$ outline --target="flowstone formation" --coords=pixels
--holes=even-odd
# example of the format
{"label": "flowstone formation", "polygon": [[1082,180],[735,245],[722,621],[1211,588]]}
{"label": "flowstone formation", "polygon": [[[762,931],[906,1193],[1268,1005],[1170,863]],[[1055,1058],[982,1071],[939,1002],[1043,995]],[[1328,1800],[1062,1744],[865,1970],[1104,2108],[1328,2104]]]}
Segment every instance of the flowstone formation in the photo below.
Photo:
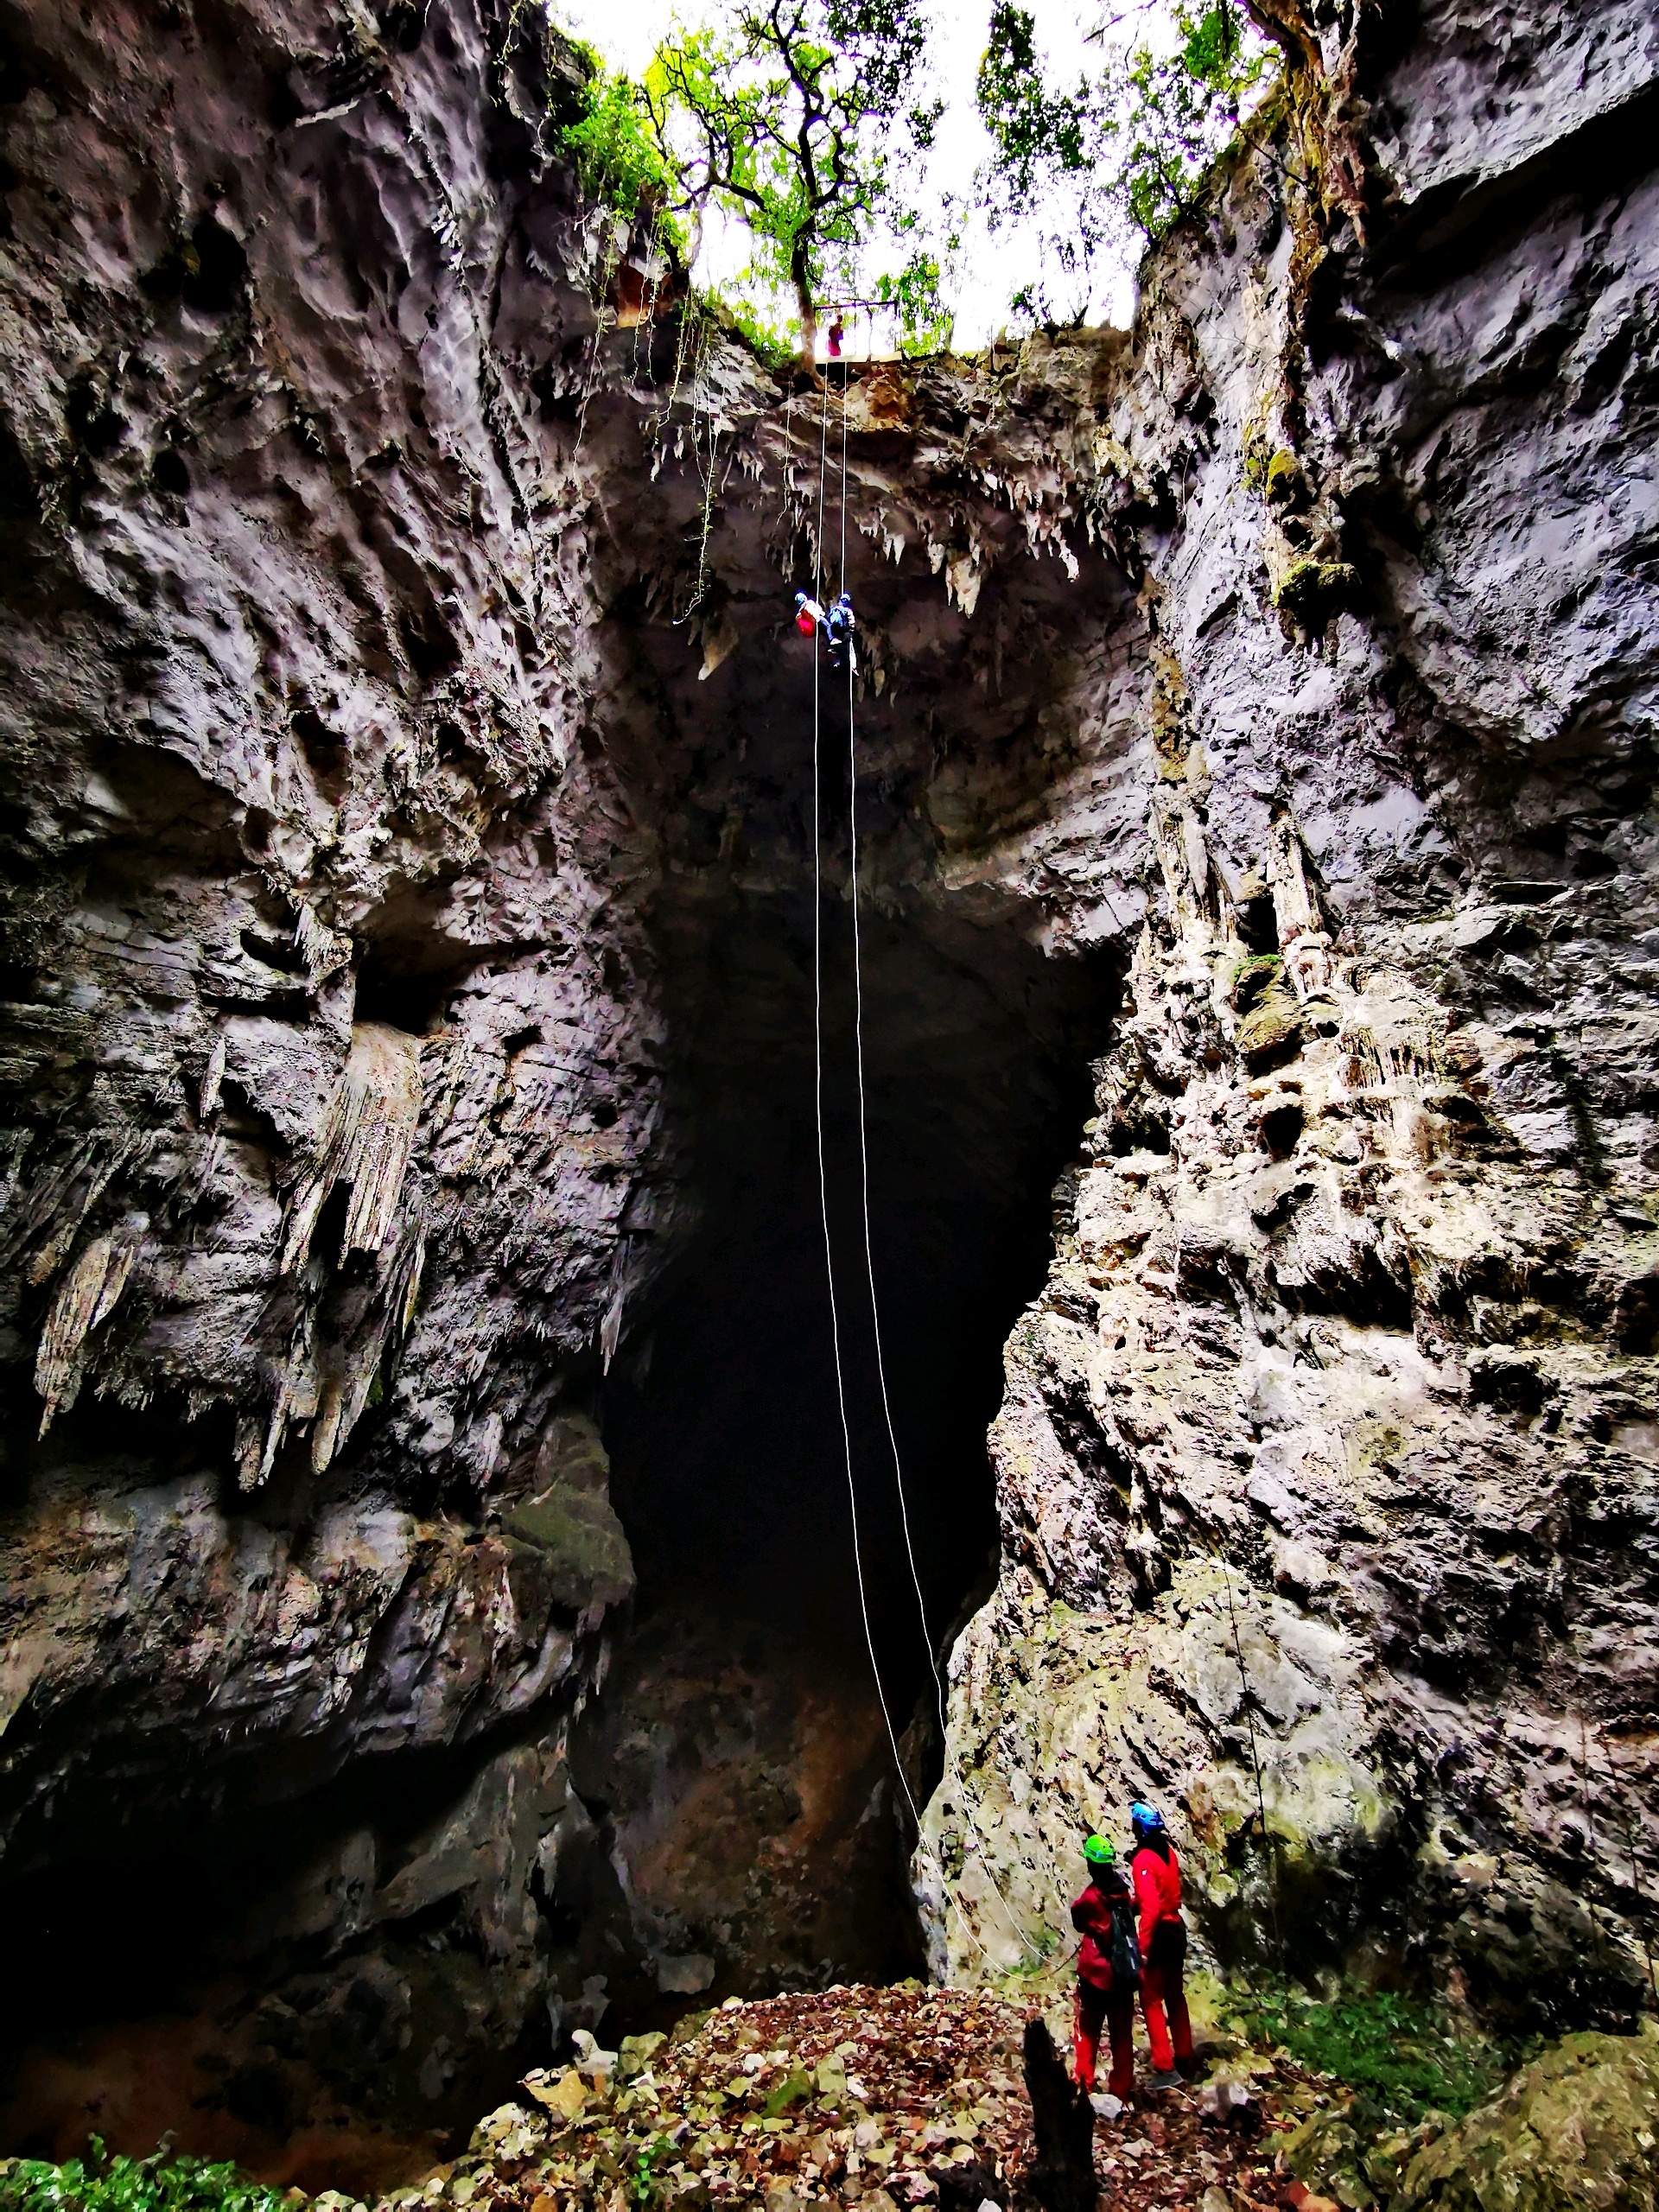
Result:
{"label": "flowstone formation", "polygon": [[[766,372],[650,243],[584,201],[560,145],[572,71],[538,10],[245,1],[213,18],[10,7],[3,15],[7,1118],[3,1338],[13,1414],[0,1504],[0,1879],[38,1970],[7,2126],[62,2147],[175,2121],[283,2177],[324,2174],[365,2113],[397,2138],[353,2152],[367,2189],[579,2029],[661,2026],[690,1999],[900,1971],[900,1799],[880,1764],[850,1567],[821,1274],[813,1124],[815,810],[823,830],[833,1228],[856,1276],[848,734],[794,635],[793,589],[839,568],[842,522],[865,671],[854,700],[874,1269],[936,1635],[1000,1533],[990,1604],[952,1654],[944,1778],[915,1864],[936,1966],[979,1976],[1039,1949],[1080,1828],[1137,1789],[1167,1805],[1217,1955],[1370,1948],[1514,2012],[1624,2001],[1654,1877],[1653,1344],[1659,1317],[1651,779],[1654,30],[1635,7],[1563,25],[1544,10],[1281,10],[1289,89],[1146,270],[1134,333],[1085,331],[849,373],[843,390]],[[925,1688],[866,1317],[849,1309],[884,1670],[903,1709]],[[1049,1286],[1016,1328],[995,1431],[995,1516],[978,1438],[995,1408],[995,1349],[1047,1263],[1046,1196],[1096,1093],[1084,1159],[1066,1173]]]}

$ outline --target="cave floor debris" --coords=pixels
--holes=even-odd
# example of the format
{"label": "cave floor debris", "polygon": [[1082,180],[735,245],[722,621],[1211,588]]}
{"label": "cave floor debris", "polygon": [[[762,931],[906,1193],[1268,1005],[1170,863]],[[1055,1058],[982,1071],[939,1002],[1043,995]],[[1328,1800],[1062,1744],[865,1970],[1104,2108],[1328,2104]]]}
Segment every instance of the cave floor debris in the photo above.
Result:
{"label": "cave floor debris", "polygon": [[[988,1993],[906,1986],[847,1987],[728,2005],[682,2023],[675,2036],[626,2038],[618,2058],[527,2076],[525,2103],[505,2106],[481,2124],[465,2158],[383,2201],[379,2212],[423,2201],[512,2212],[623,2212],[626,2206],[765,2205],[772,2212],[857,2204],[887,2212],[912,2204],[977,2212],[983,2202],[1024,2206],[1033,2146],[1020,2053],[1025,2021],[1035,2006]],[[1227,2069],[1239,2088],[1141,2094],[1116,2119],[1096,2122],[1096,2157],[1102,2212],[1142,2212],[1184,2204],[1211,2212],[1306,2204],[1309,2192],[1276,2167],[1281,2134],[1327,2100],[1325,2088],[1283,2056]]]}

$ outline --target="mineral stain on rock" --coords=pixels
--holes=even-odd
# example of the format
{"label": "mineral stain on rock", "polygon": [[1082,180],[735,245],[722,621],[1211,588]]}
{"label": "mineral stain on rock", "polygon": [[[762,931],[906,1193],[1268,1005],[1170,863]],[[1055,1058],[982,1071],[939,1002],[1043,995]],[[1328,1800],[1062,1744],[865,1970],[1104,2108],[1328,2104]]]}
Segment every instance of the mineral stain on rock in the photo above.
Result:
{"label": "mineral stain on rock", "polygon": [[[1073,331],[801,388],[688,307],[609,322],[594,218],[558,142],[558,87],[580,64],[537,11],[477,0],[422,12],[238,0],[221,11],[7,10],[0,418],[3,1164],[0,1348],[14,1401],[0,1484],[0,1883],[31,2005],[8,2013],[9,2138],[67,2152],[92,2125],[143,2152],[160,2126],[309,2186],[350,2140],[363,2190],[457,2147],[480,2111],[582,2034],[662,2033],[686,2003],[931,1968],[969,1982],[1016,1968],[1056,1920],[1079,1835],[1147,1789],[1166,1806],[1210,1961],[1421,1980],[1521,2033],[1628,2026],[1653,1941],[1659,987],[1654,850],[1654,41],[1636,0],[1575,16],[1518,3],[1271,11],[1292,53],[1285,99],[1147,263],[1133,332]],[[884,1434],[861,1418],[853,1467],[870,1519],[878,1656],[904,1728],[948,1646],[944,1739],[917,1721],[897,1786],[857,1638],[814,1209],[810,663],[790,653],[791,592],[811,556],[815,454],[841,414],[862,654],[857,758],[872,1244],[928,1617],[915,1625]],[[832,1235],[861,1268],[849,976],[848,787],[824,779]],[[878,1402],[866,1305],[849,1319],[855,1404]]]}

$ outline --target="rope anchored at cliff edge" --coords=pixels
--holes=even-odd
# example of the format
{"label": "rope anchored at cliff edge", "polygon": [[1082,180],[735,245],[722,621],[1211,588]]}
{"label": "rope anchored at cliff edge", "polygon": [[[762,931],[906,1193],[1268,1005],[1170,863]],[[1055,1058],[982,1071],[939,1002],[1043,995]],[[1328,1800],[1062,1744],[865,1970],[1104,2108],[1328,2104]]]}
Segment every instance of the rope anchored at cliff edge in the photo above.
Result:
{"label": "rope anchored at cliff edge", "polygon": [[[906,1556],[937,1701],[943,1756],[952,1765],[944,1680],[929,1627],[888,1382],[874,1259],[870,1209],[868,1118],[863,1046],[863,982],[858,875],[855,617],[847,584],[848,370],[842,363],[838,598],[827,611],[823,605],[827,497],[829,391],[825,383],[821,418],[819,490],[814,594],[797,594],[797,623],[803,634],[813,635],[813,819],[815,1120],[820,1203],[838,1414],[852,1527],[854,1562],[864,1637],[895,1769],[915,1827],[918,1847],[937,1865],[910,1785],[875,1646],[852,1452],[852,1427],[842,1354],[842,1313],[830,1222],[823,1104],[823,976],[821,663],[846,672],[854,1001],[854,1057],[857,1109],[861,1231],[880,1406],[899,1501]],[[1021,1927],[992,1873],[983,1837],[957,1767],[955,1777],[959,1808],[972,1832],[982,1872],[1016,1942],[1031,1959],[1042,1955]],[[950,1897],[939,1866],[940,1898],[955,1908],[963,1933],[988,1965],[989,1956],[959,1901]]]}

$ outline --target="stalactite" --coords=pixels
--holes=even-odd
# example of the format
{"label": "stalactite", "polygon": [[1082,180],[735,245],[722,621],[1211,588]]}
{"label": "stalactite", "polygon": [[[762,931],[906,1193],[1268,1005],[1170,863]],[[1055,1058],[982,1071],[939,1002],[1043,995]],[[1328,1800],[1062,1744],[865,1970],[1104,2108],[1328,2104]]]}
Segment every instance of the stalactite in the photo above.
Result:
{"label": "stalactite", "polygon": [[314,1471],[323,1472],[346,1440],[367,1405],[388,1352],[399,1348],[413,1318],[425,1260],[425,1236],[420,1226],[408,1227],[397,1246],[371,1304],[368,1319],[329,1348],[324,1358],[310,1450]]}
{"label": "stalactite", "polygon": [[1309,881],[1301,838],[1292,817],[1283,813],[1274,822],[1269,840],[1268,868],[1280,944],[1300,999],[1327,988],[1332,976],[1331,938],[1325,928],[1317,891]]}
{"label": "stalactite", "polygon": [[322,1203],[337,1183],[349,1185],[352,1192],[341,1238],[341,1251],[379,1252],[391,1230],[420,1115],[423,1097],[419,1039],[384,1024],[355,1024],[349,1054],[327,1111],[317,1165],[294,1191],[285,1229],[281,1272],[291,1276],[305,1267]]}
{"label": "stalactite", "polygon": [[125,1287],[137,1257],[137,1240],[132,1233],[95,1236],[83,1249],[60,1281],[49,1306],[39,1344],[35,1371],[35,1386],[43,1402],[39,1433],[44,1435],[58,1411],[73,1403],[79,1384],[79,1352],[86,1337],[112,1311]]}

